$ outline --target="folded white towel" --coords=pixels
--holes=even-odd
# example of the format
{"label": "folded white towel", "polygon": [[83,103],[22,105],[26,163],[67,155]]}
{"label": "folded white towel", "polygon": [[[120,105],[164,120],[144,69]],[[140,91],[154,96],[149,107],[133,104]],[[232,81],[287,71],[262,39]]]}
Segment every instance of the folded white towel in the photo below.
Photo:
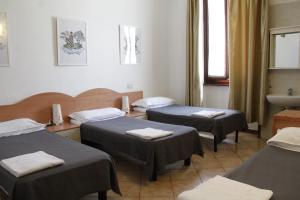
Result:
{"label": "folded white towel", "polygon": [[285,149],[293,151],[300,152],[300,128],[296,127],[289,127],[287,128],[279,129],[277,133],[277,134],[267,141],[267,144],[273,146],[279,147]]}
{"label": "folded white towel", "polygon": [[42,151],[39,151],[34,153],[22,155],[6,159],[0,161],[0,166],[1,166],[9,172],[15,176],[18,177],[24,176],[29,174],[49,168],[57,166],[65,163],[64,160],[57,158]]}
{"label": "folded white towel", "polygon": [[178,197],[178,200],[269,200],[273,196],[273,192],[269,190],[260,189],[255,187],[219,176],[213,178],[202,184],[201,184],[192,190],[181,193]]}
{"label": "folded white towel", "polygon": [[190,115],[196,116],[200,116],[210,118],[212,118],[223,115],[226,113],[223,111],[213,111],[205,110],[201,110],[201,111],[193,113]]}
{"label": "folded white towel", "polygon": [[145,128],[143,129],[139,129],[127,131],[126,130],[127,134],[142,138],[148,140],[155,139],[172,135],[173,132],[171,131],[166,131],[157,129],[149,128]]}

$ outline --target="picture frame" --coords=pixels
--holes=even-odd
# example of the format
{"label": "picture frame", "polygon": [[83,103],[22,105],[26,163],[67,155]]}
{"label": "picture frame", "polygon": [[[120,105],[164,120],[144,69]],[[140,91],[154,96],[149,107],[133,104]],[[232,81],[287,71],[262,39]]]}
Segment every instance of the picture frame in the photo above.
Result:
{"label": "picture frame", "polygon": [[88,64],[87,57],[87,43],[86,26],[87,26],[86,22],[78,20],[66,19],[57,18],[57,64],[60,66],[83,66]]}
{"label": "picture frame", "polygon": [[121,65],[140,64],[142,63],[142,33],[141,28],[136,27],[134,26],[124,25],[120,25],[119,28],[120,56],[120,61]]}

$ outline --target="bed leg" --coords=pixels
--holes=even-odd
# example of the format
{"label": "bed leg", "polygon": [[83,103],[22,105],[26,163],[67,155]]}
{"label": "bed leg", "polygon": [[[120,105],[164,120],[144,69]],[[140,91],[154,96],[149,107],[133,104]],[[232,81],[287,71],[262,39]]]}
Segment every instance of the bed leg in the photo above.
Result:
{"label": "bed leg", "polygon": [[158,170],[154,169],[152,174],[149,178],[149,181],[152,182],[158,181],[157,180],[157,171]]}
{"label": "bed leg", "polygon": [[157,170],[158,172],[157,165],[157,159],[155,156],[153,166],[152,173],[149,177],[149,181],[152,182],[157,181]]}
{"label": "bed leg", "polygon": [[105,191],[103,192],[98,192],[98,200],[107,200],[107,192]]}
{"label": "bed leg", "polygon": [[239,130],[238,132],[238,129],[235,133],[235,143],[239,143],[238,142]]}
{"label": "bed leg", "polygon": [[259,138],[261,138],[261,125],[258,125],[257,136]]}
{"label": "bed leg", "polygon": [[214,152],[217,152],[217,139],[215,135],[214,138]]}
{"label": "bed leg", "polygon": [[190,166],[191,164],[191,157],[189,157],[189,158],[184,160],[184,165],[186,166]]}

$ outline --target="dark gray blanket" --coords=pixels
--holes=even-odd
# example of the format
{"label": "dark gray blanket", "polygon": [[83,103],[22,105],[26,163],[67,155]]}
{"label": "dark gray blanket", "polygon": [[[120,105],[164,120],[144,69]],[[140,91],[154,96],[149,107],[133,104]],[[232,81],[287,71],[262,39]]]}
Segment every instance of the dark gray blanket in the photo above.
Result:
{"label": "dark gray blanket", "polygon": [[24,154],[31,153],[38,151],[43,151],[64,160],[65,164],[60,166],[48,169],[18,178],[12,175],[0,166],[0,188],[9,196],[11,200],[76,200],[85,195],[96,192],[105,191],[112,189],[116,192],[120,193],[113,162],[109,155],[96,149],[86,146],[74,141],[68,140],[60,136],[43,131],[27,134],[0,138],[0,160]]}
{"label": "dark gray blanket", "polygon": [[300,153],[286,150],[275,147],[267,146],[262,150],[235,170],[227,175],[225,176],[231,179],[251,185],[259,188],[272,190],[274,194],[272,200],[300,200],[300,175],[299,171],[300,167]]}
{"label": "dark gray blanket", "polygon": [[[199,136],[194,128],[189,127],[165,124],[132,118],[126,117],[120,117],[115,119],[97,122],[90,122],[81,125],[81,139],[90,142],[97,143],[101,149],[111,154],[117,154],[125,157],[140,164],[146,165],[146,169],[149,176],[153,173],[154,164],[157,170],[163,170],[166,165],[180,160],[184,160],[188,158],[193,154],[198,154],[203,155],[203,152]],[[137,129],[147,128],[148,127],[169,131],[173,131],[173,134],[169,136],[153,140],[147,140],[134,136],[128,135],[125,131]]]}
{"label": "dark gray blanket", "polygon": [[[226,109],[217,109],[197,107],[186,106],[180,105],[171,105],[171,106],[149,109],[147,112],[148,119],[154,121],[159,122],[179,125],[190,126],[195,128],[199,131],[210,132],[215,136],[218,143],[222,142],[226,137],[226,135],[234,131],[239,131],[246,130],[248,127],[243,113],[239,111]],[[196,116],[191,116],[191,114],[197,112],[202,111],[200,110],[205,110],[224,111],[226,115],[223,115],[213,118],[200,117]]]}

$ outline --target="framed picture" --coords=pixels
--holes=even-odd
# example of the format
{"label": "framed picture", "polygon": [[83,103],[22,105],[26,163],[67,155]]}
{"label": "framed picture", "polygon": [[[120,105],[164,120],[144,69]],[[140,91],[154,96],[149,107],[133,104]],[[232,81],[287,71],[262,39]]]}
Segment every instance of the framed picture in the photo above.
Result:
{"label": "framed picture", "polygon": [[128,64],[141,64],[142,58],[142,44],[141,46],[142,40],[142,36],[141,29],[133,26],[124,25],[120,25],[119,29],[120,33],[120,56],[121,64],[125,65]]}
{"label": "framed picture", "polygon": [[74,20],[64,19],[57,19],[57,33],[58,61],[58,65],[64,66],[68,66],[87,65],[87,50],[86,27],[86,22]]}
{"label": "framed picture", "polygon": [[7,17],[6,13],[0,13],[0,67],[4,67],[9,66],[9,59],[8,46],[8,42],[7,25]]}

